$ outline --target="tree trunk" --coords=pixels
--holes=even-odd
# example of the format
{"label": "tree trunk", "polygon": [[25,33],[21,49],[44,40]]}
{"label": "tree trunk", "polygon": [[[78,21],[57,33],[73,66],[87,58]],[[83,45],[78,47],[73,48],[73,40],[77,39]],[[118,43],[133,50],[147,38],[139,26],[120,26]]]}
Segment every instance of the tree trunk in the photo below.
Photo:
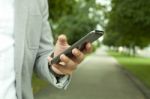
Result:
{"label": "tree trunk", "polygon": [[133,56],[137,55],[136,54],[136,51],[135,46],[132,46]]}

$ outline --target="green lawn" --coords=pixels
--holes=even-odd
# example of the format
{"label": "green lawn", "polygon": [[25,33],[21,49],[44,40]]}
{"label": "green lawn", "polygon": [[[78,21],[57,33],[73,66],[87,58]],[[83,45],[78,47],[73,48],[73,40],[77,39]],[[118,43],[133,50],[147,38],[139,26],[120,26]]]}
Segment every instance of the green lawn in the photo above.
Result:
{"label": "green lawn", "polygon": [[118,61],[123,67],[124,68],[131,72],[133,74],[141,80],[146,86],[150,88],[150,58],[136,57],[129,56],[118,53],[117,52],[109,51],[108,53],[116,58]]}
{"label": "green lawn", "polygon": [[34,94],[41,90],[42,89],[47,87],[48,86],[48,82],[45,81],[40,79],[34,74],[33,73],[32,82],[33,92]]}

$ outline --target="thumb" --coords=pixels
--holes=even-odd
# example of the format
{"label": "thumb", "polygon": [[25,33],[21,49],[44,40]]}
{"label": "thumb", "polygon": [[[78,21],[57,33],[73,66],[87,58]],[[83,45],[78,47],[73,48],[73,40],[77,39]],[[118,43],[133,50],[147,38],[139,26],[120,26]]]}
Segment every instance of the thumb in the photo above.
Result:
{"label": "thumb", "polygon": [[56,65],[51,65],[51,62],[52,58],[50,57],[48,57],[48,62],[51,67],[49,67],[53,70],[52,71],[59,75],[63,75],[63,74],[60,70],[55,67],[57,65],[55,64]]}
{"label": "thumb", "polygon": [[57,41],[56,44],[64,46],[67,46],[68,44],[66,35],[63,35],[63,34],[59,36]]}
{"label": "thumb", "polygon": [[56,56],[60,54],[62,52],[69,47],[69,45],[67,41],[67,37],[64,35],[60,35],[58,38],[58,39],[55,46],[54,52],[54,56]]}

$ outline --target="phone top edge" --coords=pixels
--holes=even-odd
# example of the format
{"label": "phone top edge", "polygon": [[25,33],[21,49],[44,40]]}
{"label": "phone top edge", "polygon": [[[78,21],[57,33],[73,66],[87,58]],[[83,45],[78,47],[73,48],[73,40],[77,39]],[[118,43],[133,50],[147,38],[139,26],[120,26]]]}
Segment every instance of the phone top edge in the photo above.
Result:
{"label": "phone top edge", "polygon": [[100,30],[94,30],[95,33],[99,33],[103,35],[104,33],[104,31]]}
{"label": "phone top edge", "polygon": [[103,35],[104,33],[104,31],[100,30],[94,30],[89,33],[95,33],[99,35]]}

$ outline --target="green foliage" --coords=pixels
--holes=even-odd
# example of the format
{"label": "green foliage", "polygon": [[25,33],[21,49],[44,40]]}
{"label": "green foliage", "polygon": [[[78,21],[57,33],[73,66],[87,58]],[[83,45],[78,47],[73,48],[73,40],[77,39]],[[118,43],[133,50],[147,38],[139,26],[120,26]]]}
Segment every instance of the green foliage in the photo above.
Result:
{"label": "green foliage", "polygon": [[[125,1],[119,0],[112,0],[112,10],[113,11],[109,12],[109,18],[108,16],[109,21],[106,27],[106,31],[107,33],[104,40],[104,43],[108,45],[123,46],[129,47],[133,47],[138,46],[142,48],[146,46],[150,43],[150,38],[149,40],[150,34],[150,9],[149,4],[150,6],[150,1],[144,0],[123,0]],[[111,44],[110,42],[111,40]]]}
{"label": "green foliage", "polygon": [[57,29],[55,31],[56,34],[55,35],[57,39],[57,36],[61,34],[65,34],[68,38],[69,43],[72,44],[78,40],[78,39],[82,37],[87,33],[95,28],[96,22],[93,21],[89,19],[78,17],[80,16],[65,16],[67,17],[63,17],[59,22],[59,25]]}
{"label": "green foliage", "polygon": [[[68,38],[69,43],[71,44],[73,43],[83,36],[87,33],[94,29],[95,29],[96,25],[98,24],[100,20],[99,19],[100,16],[96,14],[95,10],[96,12],[99,9],[101,9],[101,6],[96,4],[95,1],[96,0],[73,0],[69,1],[67,0],[61,1],[63,0],[49,0],[50,12],[50,17],[54,34],[54,36],[56,39],[58,35],[62,34],[66,34]],[[91,14],[92,16],[89,15]]]}
{"label": "green foliage", "polygon": [[47,87],[49,84],[48,82],[44,81],[37,77],[37,76],[34,72],[32,79],[32,83],[33,93],[35,94],[41,90]]}
{"label": "green foliage", "polygon": [[73,5],[76,3],[75,0],[62,0],[64,1],[60,0],[48,0],[49,6],[49,8],[50,18],[54,20],[53,21],[57,22],[55,21],[57,21],[62,17],[66,15],[71,14],[73,9]]}

